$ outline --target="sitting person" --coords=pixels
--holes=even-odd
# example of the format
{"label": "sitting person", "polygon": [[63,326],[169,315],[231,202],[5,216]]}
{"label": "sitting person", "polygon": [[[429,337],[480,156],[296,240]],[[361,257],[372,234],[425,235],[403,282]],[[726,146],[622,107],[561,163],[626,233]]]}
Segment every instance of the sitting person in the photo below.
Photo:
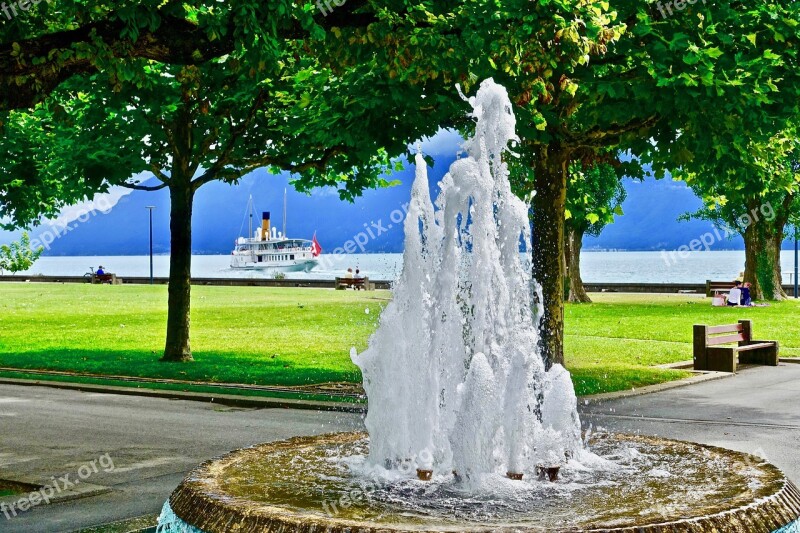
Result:
{"label": "sitting person", "polygon": [[728,306],[737,306],[741,305],[742,301],[742,297],[741,282],[736,280],[733,287],[728,294],[727,303]]}
{"label": "sitting person", "polygon": [[352,268],[348,268],[345,274],[344,278],[347,279],[353,279],[353,277],[354,277]]}
{"label": "sitting person", "polygon": [[364,288],[364,277],[361,273],[359,268],[356,268],[354,279],[356,280],[356,285],[353,287],[357,290],[363,290]]}
{"label": "sitting person", "polygon": [[746,306],[752,306],[754,305],[752,301],[751,292],[750,292],[752,284],[749,282],[745,282],[741,290],[741,305]]}
{"label": "sitting person", "polygon": [[102,265],[100,266],[99,266],[95,274],[98,276],[102,276],[105,275],[104,267]]}

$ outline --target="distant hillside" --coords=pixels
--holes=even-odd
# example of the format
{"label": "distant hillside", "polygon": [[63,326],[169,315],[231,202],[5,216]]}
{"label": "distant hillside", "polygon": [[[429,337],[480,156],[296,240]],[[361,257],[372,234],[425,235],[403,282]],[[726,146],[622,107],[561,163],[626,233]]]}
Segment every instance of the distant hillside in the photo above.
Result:
{"label": "distant hillside", "polygon": [[[678,221],[678,217],[685,213],[697,211],[703,204],[683,182],[676,182],[668,177],[660,180],[648,178],[642,182],[631,180],[625,180],[627,198],[623,205],[624,215],[620,217],[612,224],[606,227],[600,237],[586,237],[583,249],[647,251],[674,250],[713,230],[711,223],[698,220]],[[718,250],[743,249],[744,245],[740,236],[733,239],[718,240],[710,248]]]}
{"label": "distant hillside", "polygon": [[[231,252],[235,239],[248,233],[248,221],[245,215],[248,199],[252,195],[257,212],[254,218],[254,227],[260,226],[261,211],[270,211],[273,226],[282,227],[284,189],[288,189],[287,232],[291,237],[310,239],[315,232],[324,250],[330,252],[350,241],[370,252],[402,252],[403,235],[402,225],[394,222],[403,219],[403,206],[409,201],[414,166],[392,176],[402,184],[391,188],[367,191],[353,203],[341,201],[334,189],[317,190],[310,196],[297,193],[288,182],[288,176],[271,174],[263,169],[245,177],[237,187],[219,183],[210,183],[197,192],[193,216],[193,249],[195,254],[227,254]],[[154,252],[169,253],[169,195],[167,189],[155,192],[135,191],[121,199],[107,215],[99,214],[82,223],[75,221],[70,225],[73,229],[52,243],[48,255],[68,256],[81,255],[139,255],[149,253],[148,205],[156,206],[154,213]],[[430,175],[433,184],[438,182],[454,160],[455,156],[448,158],[440,157]],[[32,238],[38,236],[47,227],[31,232]]]}
{"label": "distant hillside", "polygon": [[[288,232],[291,237],[311,238],[315,231],[324,251],[331,252],[350,241],[362,243],[367,252],[401,252],[403,244],[402,225],[391,221],[393,211],[397,221],[405,203],[409,201],[414,172],[413,164],[392,177],[402,183],[391,188],[366,192],[352,204],[341,201],[333,189],[315,191],[311,196],[300,195],[290,187],[287,175],[274,175],[262,170],[249,175],[236,186],[214,183],[201,188],[197,194],[193,218],[194,235],[193,246],[194,254],[229,254],[236,238],[246,233],[248,225],[244,214],[251,194],[259,211],[271,211],[273,224],[281,227],[284,189],[288,187]],[[626,180],[627,199],[623,206],[624,213],[597,238],[587,237],[584,250],[674,250],[714,229],[705,221],[677,222],[681,214],[697,210],[702,204],[682,182],[649,178],[643,182]],[[145,206],[154,204],[155,253],[169,253],[169,196],[166,190],[155,192],[134,192],[122,198],[107,215],[98,214],[85,222],[72,222],[70,231],[54,241],[46,255],[143,255],[148,253],[148,214]],[[438,154],[435,167],[429,171],[434,196],[437,183],[446,172],[456,156]],[[440,154],[455,154],[458,148],[458,137],[445,134],[436,147]],[[719,240],[711,247],[716,250],[744,248],[739,237],[731,240]],[[15,234],[0,233],[0,243],[10,240]],[[33,239],[41,234],[45,227],[30,232]],[[261,223],[257,214],[253,226]]]}

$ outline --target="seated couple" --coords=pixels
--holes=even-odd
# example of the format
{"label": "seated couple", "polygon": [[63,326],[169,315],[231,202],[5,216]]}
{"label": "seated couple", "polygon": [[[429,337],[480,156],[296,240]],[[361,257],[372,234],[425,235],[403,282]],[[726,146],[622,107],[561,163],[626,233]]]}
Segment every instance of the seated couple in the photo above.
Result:
{"label": "seated couple", "polygon": [[750,293],[751,283],[748,282],[743,284],[738,280],[734,282],[734,286],[730,291],[727,297],[727,306],[753,306],[752,298]]}

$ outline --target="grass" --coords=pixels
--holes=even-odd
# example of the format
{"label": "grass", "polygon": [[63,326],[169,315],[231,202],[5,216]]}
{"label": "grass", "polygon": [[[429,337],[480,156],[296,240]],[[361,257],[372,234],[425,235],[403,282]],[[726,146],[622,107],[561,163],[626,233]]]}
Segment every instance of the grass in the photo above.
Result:
{"label": "grass", "polygon": [[27,493],[38,489],[39,487],[32,485],[10,481],[2,480],[0,478],[0,498]]}
{"label": "grass", "polygon": [[207,385],[189,384],[154,383],[134,383],[127,381],[96,377],[79,376],[75,377],[55,375],[46,376],[22,371],[0,371],[0,377],[7,378],[83,384],[118,387],[143,388],[150,390],[187,392],[205,394],[271,398],[279,399],[349,403],[359,404],[366,401],[359,397],[306,392],[291,392],[223,387],[216,386],[212,383]]}
{"label": "grass", "polygon": [[197,381],[293,386],[313,383],[360,380],[360,374],[349,358],[350,348],[364,349],[370,333],[374,330],[386,293],[303,289],[276,289],[198,286],[193,289],[192,338],[195,363],[187,365],[159,363],[166,319],[167,288],[158,286],[109,286],[3,283],[0,287],[0,366],[27,369],[67,370],[97,374],[163,378]]}
{"label": "grass", "polygon": [[[343,381],[360,381],[360,372],[348,359],[351,346],[362,351],[390,294],[382,291],[370,292],[239,287],[194,287],[192,320],[195,363],[183,365],[158,363],[166,320],[166,287],[157,286],[110,286],[1,283],[0,288],[0,366],[18,369],[12,377],[24,377],[24,370],[42,369],[210,382],[209,386],[160,385],[156,388],[231,393],[235,391],[214,389],[213,382],[287,386]],[[738,309],[712,309],[708,300],[691,296],[598,294],[593,304],[567,305],[565,347],[568,366],[580,395],[639,387],[685,377],[686,372],[660,369],[652,365],[691,359],[691,327],[694,323],[723,324],[752,316],[757,337],[780,340],[782,356],[800,356],[800,331],[794,326],[800,306],[792,300],[764,308]],[[85,378],[83,382],[104,383],[108,380]],[[313,398],[310,394],[287,396]],[[137,386],[116,381],[114,385]]]}
{"label": "grass", "polygon": [[793,300],[772,304],[768,307],[742,308],[712,308],[708,298],[682,295],[620,294],[591,294],[593,304],[568,305],[565,314],[566,329],[565,350],[567,364],[573,375],[577,388],[586,394],[642,386],[676,378],[675,371],[659,369],[652,366],[692,359],[692,324],[719,325],[733,323],[740,319],[752,319],[754,323],[754,335],[761,339],[779,340],[782,357],[800,357],[800,331],[796,326],[800,303]]}

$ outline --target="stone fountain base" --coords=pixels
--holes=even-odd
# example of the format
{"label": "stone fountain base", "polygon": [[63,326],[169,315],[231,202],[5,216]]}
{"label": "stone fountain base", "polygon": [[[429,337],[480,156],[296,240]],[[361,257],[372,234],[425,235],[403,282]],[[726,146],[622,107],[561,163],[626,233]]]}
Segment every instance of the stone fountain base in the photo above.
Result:
{"label": "stone fountain base", "polygon": [[368,437],[357,432],[287,440],[239,450],[200,466],[175,490],[166,509],[174,512],[173,523],[163,522],[161,531],[244,532],[457,532],[588,531],[672,532],[799,532],[800,492],[777,468],[753,456],[709,446],[641,436],[613,435],[596,436],[590,445],[593,454],[564,467],[557,482],[551,483],[526,474],[524,481],[512,481],[501,475],[485,476],[466,487],[448,472],[434,472],[432,481],[419,481],[413,468],[396,479],[367,466]]}

